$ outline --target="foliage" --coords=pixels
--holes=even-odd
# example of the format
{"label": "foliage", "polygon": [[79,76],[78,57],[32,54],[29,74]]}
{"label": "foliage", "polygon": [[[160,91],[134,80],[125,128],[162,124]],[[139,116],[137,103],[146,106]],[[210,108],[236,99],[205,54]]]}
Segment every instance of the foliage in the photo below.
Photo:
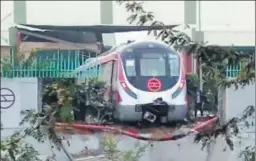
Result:
{"label": "foliage", "polygon": [[86,79],[82,84],[76,84],[74,79],[70,79],[54,80],[47,83],[44,87],[43,101],[44,105],[50,105],[55,102],[59,99],[62,106],[58,112],[60,121],[69,122],[74,120],[73,116],[76,112],[83,115],[83,118],[80,119],[80,121],[85,121],[85,114],[89,115],[94,120],[88,120],[86,121],[102,122],[106,118],[108,113],[111,109],[111,103],[105,99],[103,99],[106,88],[105,82],[99,81],[94,78]]}
{"label": "foliage", "polygon": [[186,78],[187,80],[187,95],[191,97],[195,97],[196,96],[196,92],[198,88],[199,90],[199,79],[197,74],[195,74],[189,73],[191,74],[188,74]]}
{"label": "foliage", "polygon": [[37,53],[42,50],[34,50],[29,53],[24,53],[26,54],[21,53],[17,56],[12,56],[14,55],[1,57],[1,75],[5,77],[12,77],[16,75],[20,77],[22,77],[30,75],[36,75],[36,71],[37,73],[39,69],[43,71],[50,68],[49,67],[51,63],[52,62],[48,60],[42,61],[38,61],[37,54]]}
{"label": "foliage", "polygon": [[30,145],[26,143],[24,143],[23,139],[22,141],[23,137],[20,133],[15,133],[5,141],[1,141],[1,160],[6,161],[11,161],[9,160],[16,161],[39,161],[38,154],[38,152]]}
{"label": "foliage", "polygon": [[195,103],[196,97],[196,92],[198,88],[199,90],[199,79],[197,74],[195,74],[189,73],[186,78],[187,82],[187,90],[188,108],[188,112],[187,116],[190,121],[191,121],[195,119],[194,116]]}
{"label": "foliage", "polygon": [[[85,118],[87,122],[102,123],[108,116],[111,111],[111,103],[108,99],[104,98],[104,94],[106,90],[106,83],[101,81],[99,81],[95,78],[90,78],[92,79],[85,80],[85,82],[76,86],[75,98],[74,99],[75,105],[81,109],[85,108],[85,113],[87,117]],[[78,110],[78,109],[79,108],[75,109]]]}
{"label": "foliage", "polygon": [[[143,2],[131,1],[126,1],[121,0],[117,1],[120,5],[124,5],[127,11],[130,15],[127,19],[128,22],[142,26],[145,25],[157,26],[161,26],[162,28],[160,31],[154,30],[149,31],[149,34],[153,33],[157,38],[169,45],[174,47],[177,51],[182,51],[188,54],[193,54],[193,57],[197,58],[201,63],[203,70],[203,77],[206,84],[214,83],[213,89],[218,89],[218,87],[222,87],[227,88],[233,85],[237,88],[240,86],[244,87],[245,86],[252,83],[255,83],[255,60],[250,53],[243,53],[243,54],[235,52],[232,48],[226,49],[216,45],[208,45],[202,42],[195,42],[191,40],[191,38],[184,33],[179,31],[174,28],[167,28],[165,24],[155,19],[153,12],[147,12],[143,7]],[[251,106],[250,105],[243,115],[241,119],[235,118],[232,119],[226,123],[218,126],[207,133],[202,134],[198,134],[196,140],[201,140],[206,137],[210,138],[214,137],[215,138],[221,134],[225,136],[227,143],[232,150],[233,144],[229,134],[228,133],[229,130],[234,129],[234,131],[238,132],[237,123],[242,121],[246,121],[247,117],[252,115],[248,115],[248,111],[255,111],[255,107]],[[225,70],[229,65],[237,64],[242,61],[245,64],[241,71],[235,79],[230,80],[226,79]],[[202,144],[205,144],[211,139],[205,139]],[[188,91],[192,94],[193,89]],[[189,87],[194,88],[193,85]],[[190,84],[192,82],[187,82]]]}
{"label": "foliage", "polygon": [[104,153],[109,160],[112,161],[139,161],[139,160],[144,152],[145,152],[146,148],[150,146],[151,144],[152,143],[147,143],[144,145],[142,145],[138,142],[137,142],[132,150],[126,150],[122,151],[118,150],[117,143],[118,145],[118,141],[114,135],[115,134],[108,134],[106,135],[105,136],[104,143],[103,143],[105,148],[104,149]]}
{"label": "foliage", "polygon": [[[217,100],[218,92],[218,87],[217,82],[215,79],[211,79],[207,78],[202,80],[204,81],[203,86],[204,105],[204,109],[216,113],[217,108],[216,110],[218,99]],[[187,75],[187,96],[188,96],[190,100],[189,105],[193,106],[192,105],[194,101],[195,102],[197,88],[198,90],[200,86],[199,83],[199,77],[197,74],[193,74],[191,73]]]}
{"label": "foliage", "polygon": [[243,160],[244,158],[244,161],[254,161],[256,159],[255,156],[255,145],[254,147],[252,146],[248,146],[243,150],[242,151],[240,154],[240,156]]}
{"label": "foliage", "polygon": [[[102,122],[106,116],[110,111],[106,111],[106,106],[111,107],[109,100],[103,98],[105,87],[105,83],[92,80],[83,84],[77,85],[71,80],[67,79],[60,80],[56,80],[45,86],[43,102],[43,112],[23,111],[22,113],[24,117],[20,125],[27,125],[25,130],[14,134],[4,140],[1,140],[1,155],[1,160],[12,161],[34,161],[39,160],[38,153],[32,146],[26,143],[24,139],[29,136],[34,138],[40,143],[44,143],[47,138],[53,143],[53,147],[59,150],[63,149],[63,142],[67,139],[58,136],[55,130],[55,125],[56,121],[64,121],[71,122],[75,121],[71,112],[82,109],[76,108],[81,105],[86,105],[86,112],[88,112],[97,118],[96,122]],[[226,87],[233,85],[240,85],[244,86],[255,81],[255,71],[254,66],[255,60],[250,57],[249,54],[240,54],[235,52],[231,49],[224,49],[218,46],[194,42],[184,33],[172,28],[168,28],[161,22],[155,20],[153,13],[144,10],[142,3],[134,1],[119,1],[118,3],[125,6],[127,10],[131,15],[128,19],[129,23],[134,23],[138,25],[144,25],[161,26],[163,30],[157,31],[149,31],[168,45],[172,45],[176,49],[187,53],[192,54],[202,62],[204,79],[206,84],[214,84],[212,90],[219,86]],[[228,145],[232,150],[234,145],[230,136],[235,136],[239,133],[238,122],[246,122],[247,118],[252,116],[255,110],[253,106],[246,108],[241,118],[233,118],[223,125],[220,125],[215,128],[203,133],[199,133],[195,139],[195,142],[201,142],[204,147],[209,143],[211,138],[215,138],[220,135],[224,136]],[[108,136],[104,141],[105,146],[104,150],[109,160],[137,161],[147,146],[140,146],[134,148],[134,151],[127,151],[123,152],[117,150],[117,143],[113,136]],[[228,65],[237,63],[244,60],[245,66],[235,80],[227,80],[224,71]],[[188,91],[190,95],[194,95],[194,90],[198,85],[196,76],[191,76],[188,82],[190,88]],[[255,154],[252,153],[255,147],[249,147],[241,153],[241,157],[245,156],[250,159],[255,158]],[[27,61],[31,64],[33,57]],[[4,70],[11,70],[11,67]],[[27,63],[22,63],[25,67]]]}
{"label": "foliage", "polygon": [[47,93],[47,98],[44,98],[43,111],[39,112],[31,111],[33,110],[22,111],[22,116],[24,116],[19,126],[23,126],[27,127],[24,131],[17,132],[12,135],[6,140],[1,140],[1,152],[5,151],[9,157],[5,157],[7,161],[30,161],[39,160],[38,156],[38,152],[30,145],[26,143],[24,139],[28,137],[31,137],[35,139],[40,143],[44,143],[46,139],[49,139],[53,144],[52,148],[56,148],[60,151],[63,147],[63,141],[66,138],[62,138],[56,134],[55,130],[56,116],[60,111],[62,107],[70,103],[73,100],[70,96],[71,92],[70,87],[68,81],[64,80],[63,82],[56,83],[52,83],[51,86],[47,86],[44,93]]}
{"label": "foliage", "polygon": [[[133,23],[141,26],[145,25],[160,26],[163,28],[160,31],[154,30],[149,31],[149,34],[153,33],[156,37],[156,38],[161,40],[167,44],[172,46],[178,50],[182,50],[188,54],[192,54],[202,62],[202,65],[207,66],[208,70],[204,77],[213,78],[219,78],[219,83],[225,87],[227,87],[233,84],[238,85],[240,84],[245,85],[255,81],[255,71],[254,67],[255,61],[251,54],[246,53],[242,54],[236,52],[231,49],[233,48],[225,49],[216,45],[208,45],[202,42],[198,43],[191,40],[191,38],[184,33],[179,31],[174,28],[167,28],[165,24],[159,21],[155,20],[154,13],[152,12],[147,12],[143,7],[143,2],[129,1],[118,1],[119,4],[125,6],[127,11],[130,15],[127,19],[128,23]],[[225,76],[223,72],[227,66],[233,64],[237,64],[242,61],[246,63],[246,64],[243,70],[239,76],[235,79],[231,81],[225,79]]]}
{"label": "foliage", "polygon": [[[24,131],[18,132],[12,135],[5,140],[1,140],[1,152],[5,154],[1,156],[1,160],[12,161],[35,161],[39,160],[39,153],[34,149],[32,145],[25,143],[24,139],[28,137],[32,137],[40,143],[44,143],[47,138],[52,142],[54,146],[52,148],[56,147],[60,151],[63,147],[63,141],[67,140],[57,135],[55,129],[55,125],[56,121],[64,121],[70,123],[72,123],[74,120],[70,110],[71,108],[73,111],[72,102],[75,98],[77,102],[78,101],[83,102],[83,105],[89,104],[92,109],[96,109],[97,114],[98,119],[99,117],[98,124],[107,113],[102,111],[106,108],[103,107],[109,107],[108,102],[102,99],[104,94],[105,84],[104,82],[100,82],[94,79],[91,79],[86,83],[79,85],[74,85],[73,80],[69,79],[65,79],[61,80],[54,80],[50,81],[51,83],[45,85],[43,96],[43,112],[37,112],[30,110],[26,111],[22,111],[23,118],[20,125],[27,125],[27,127]],[[136,146],[137,150],[131,151],[126,151],[122,152],[117,150],[117,142],[115,142],[113,136],[108,135],[107,140],[104,141],[105,152],[109,152],[107,154],[110,160],[137,161],[143,151],[146,147],[144,148],[138,145]],[[86,99],[80,97],[87,94],[88,94],[89,92],[88,100],[89,100],[88,104]],[[118,151],[118,155],[114,152]],[[54,156],[50,157],[54,159]],[[66,143],[70,144],[69,142]]]}
{"label": "foliage", "polygon": [[56,111],[56,110],[50,107],[49,108],[45,113],[43,117],[40,117],[41,114],[33,111],[23,111],[22,114],[24,117],[19,126],[26,125],[27,122],[29,126],[24,130],[19,132],[16,132],[6,139],[2,140],[1,141],[1,154],[2,152],[6,155],[2,157],[7,161],[29,161],[40,160],[37,152],[32,145],[25,143],[24,139],[28,137],[32,137],[38,141],[40,143],[44,143],[45,139],[46,138],[50,139],[59,150],[62,145],[62,139],[55,134],[54,129],[54,115]]}
{"label": "foliage", "polygon": [[56,109],[56,113],[55,115],[60,122],[60,120],[65,121],[73,121],[72,114],[71,116],[72,104],[73,98],[75,85],[74,84],[74,80],[72,79],[63,79],[61,80],[53,80],[49,82],[51,83],[46,83],[43,87],[43,100],[42,98],[43,104],[43,114],[49,107],[53,107]]}
{"label": "foliage", "polygon": [[[27,67],[31,68],[39,64],[36,62],[36,55],[38,51],[39,50],[34,50],[29,53],[25,54],[20,54],[20,56],[18,57],[14,57],[13,55],[9,56],[6,56],[1,58],[2,68],[1,72],[8,72],[15,69],[16,68],[22,68],[20,69],[29,68]],[[44,66],[47,66],[46,62],[44,62]],[[39,63],[41,64],[40,68],[42,68],[42,63]]]}

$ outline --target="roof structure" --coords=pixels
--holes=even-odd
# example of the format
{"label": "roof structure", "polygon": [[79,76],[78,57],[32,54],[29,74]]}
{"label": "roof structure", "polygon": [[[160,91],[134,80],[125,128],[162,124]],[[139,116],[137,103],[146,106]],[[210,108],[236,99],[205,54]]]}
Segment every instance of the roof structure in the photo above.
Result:
{"label": "roof structure", "polygon": [[[104,51],[104,47],[103,43],[102,34],[107,33],[129,32],[138,31],[160,30],[163,27],[159,26],[124,26],[104,25],[82,26],[64,26],[42,25],[20,24],[16,26],[16,27],[20,36],[20,41],[25,42],[48,42],[53,43],[55,42],[65,44],[71,44],[75,46],[79,44],[83,46],[89,50],[87,51],[100,52]],[[101,44],[96,48],[86,47],[88,45],[97,44],[97,43]],[[166,28],[171,29],[179,25],[167,25]]]}
{"label": "roof structure", "polygon": [[[80,26],[64,26],[44,25],[22,24],[16,26],[20,35],[20,40],[23,42],[45,42],[43,43],[51,42],[49,43],[55,42],[77,46],[84,46],[90,51],[99,51],[103,52],[105,47],[103,43],[102,34],[109,33],[132,32],[138,31],[159,30],[163,28],[160,26],[126,26],[104,25]],[[236,51],[245,52],[250,52],[254,53],[254,46],[235,46],[233,47]],[[167,25],[166,28],[171,29],[180,25]],[[99,46],[95,45],[98,43],[102,44]],[[92,43],[95,47],[92,48]]]}
{"label": "roof structure", "polygon": [[[124,26],[106,25],[101,25],[83,26],[62,26],[44,25],[39,25],[23,24],[19,24],[26,27],[29,27],[44,30],[51,30],[74,31],[79,32],[77,31],[84,32],[103,33],[110,33],[125,32],[140,31],[157,30],[162,29],[162,26]],[[178,26],[179,25],[168,25],[164,27],[167,28],[171,29]]]}
{"label": "roof structure", "polygon": [[[157,26],[117,26],[105,25],[83,26],[63,26],[41,25],[32,25],[23,24],[16,26],[16,27],[21,34],[22,41],[43,42],[47,40],[37,37],[33,36],[27,36],[26,32],[29,32],[33,34],[42,34],[46,36],[49,36],[63,40],[68,41],[75,43],[89,43],[102,42],[102,34],[107,33],[129,32],[138,31],[158,30],[162,28],[163,27]],[[170,29],[175,27],[179,25],[169,25],[165,27]]]}
{"label": "roof structure", "polygon": [[[162,28],[159,26],[117,26],[105,25],[83,26],[63,26],[41,25],[32,25],[23,24],[16,26],[16,27],[21,34],[21,37],[24,39],[21,41],[29,41],[38,42],[46,41],[41,38],[29,36],[29,38],[25,32],[28,32],[36,34],[42,34],[46,36],[52,36],[52,37],[68,41],[75,43],[83,43],[102,42],[102,34],[107,33],[127,32],[138,31],[158,30]],[[170,29],[175,27],[179,25],[169,25],[165,27]]]}

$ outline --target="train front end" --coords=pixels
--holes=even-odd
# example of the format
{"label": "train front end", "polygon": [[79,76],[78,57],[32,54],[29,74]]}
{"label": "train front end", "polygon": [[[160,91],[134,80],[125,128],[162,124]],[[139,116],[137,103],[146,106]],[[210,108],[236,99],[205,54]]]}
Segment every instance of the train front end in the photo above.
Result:
{"label": "train front end", "polygon": [[158,121],[161,123],[167,123],[167,122],[183,120],[186,118],[187,114],[186,89],[186,84],[184,66],[181,56],[176,52],[166,45],[158,42],[135,42],[127,45],[119,51],[118,70],[118,79],[117,83],[118,91],[118,102],[114,111],[114,118],[120,121],[131,122],[145,120],[152,123]]}

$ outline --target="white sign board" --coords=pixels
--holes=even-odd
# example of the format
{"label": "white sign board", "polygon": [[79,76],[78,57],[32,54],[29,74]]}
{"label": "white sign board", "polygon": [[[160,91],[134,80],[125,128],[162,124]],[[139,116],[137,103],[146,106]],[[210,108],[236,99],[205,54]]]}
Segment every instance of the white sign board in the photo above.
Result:
{"label": "white sign board", "polygon": [[4,129],[5,128],[9,129],[16,128],[20,128],[19,124],[22,118],[20,112],[23,110],[33,109],[36,110],[38,109],[38,89],[37,78],[1,78],[1,89],[0,94],[1,98],[0,102],[1,112],[1,123]]}
{"label": "white sign board", "polygon": [[12,128],[19,127],[20,117],[20,109],[19,105],[20,103],[19,92],[18,83],[10,80],[11,79],[1,79],[1,94],[0,92],[1,98],[1,123],[4,129],[5,128]]}

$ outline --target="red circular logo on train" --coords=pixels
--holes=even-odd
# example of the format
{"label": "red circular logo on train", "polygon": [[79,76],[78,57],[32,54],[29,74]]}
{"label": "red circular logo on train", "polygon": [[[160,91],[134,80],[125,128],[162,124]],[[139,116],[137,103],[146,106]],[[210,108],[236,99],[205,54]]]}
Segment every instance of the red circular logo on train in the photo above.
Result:
{"label": "red circular logo on train", "polygon": [[153,79],[149,79],[147,85],[148,89],[153,92],[156,92],[160,90],[162,85],[160,80],[155,78],[151,78]]}

